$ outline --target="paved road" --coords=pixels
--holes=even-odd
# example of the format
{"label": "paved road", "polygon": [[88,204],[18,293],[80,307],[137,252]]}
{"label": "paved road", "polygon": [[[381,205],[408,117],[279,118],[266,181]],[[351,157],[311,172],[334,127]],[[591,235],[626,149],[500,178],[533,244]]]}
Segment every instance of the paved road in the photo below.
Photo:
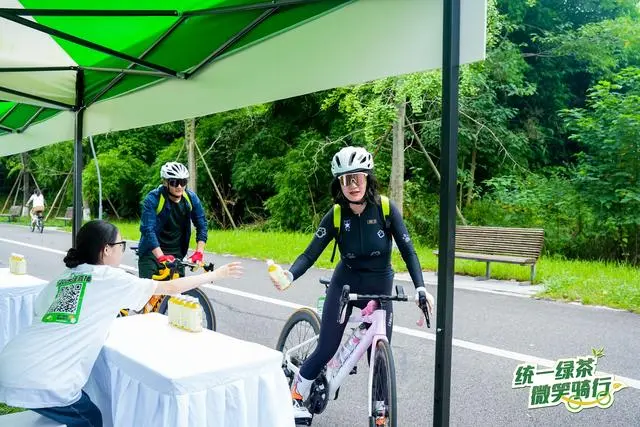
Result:
{"label": "paved road", "polygon": [[[456,285],[454,308],[454,337],[450,424],[457,426],[548,426],[569,425],[582,426],[603,425],[640,426],[638,407],[640,400],[640,316],[627,312],[483,292]],[[313,306],[322,289],[318,277],[331,274],[329,270],[312,269],[284,293],[277,292],[266,277],[264,261],[243,259],[246,273],[242,279],[220,283],[206,290],[215,307],[221,333],[273,347],[285,321],[298,305]],[[511,389],[513,371],[520,362],[533,360],[543,364],[565,357],[575,357],[589,354],[592,347],[605,347],[606,356],[599,361],[598,370],[625,377],[630,387],[615,394],[615,404],[609,409],[586,409],[578,414],[571,414],[562,406],[531,410],[527,410],[528,390]],[[431,425],[433,406],[433,383],[435,352],[434,329],[420,329],[414,325],[419,313],[412,304],[396,304],[396,323],[392,345],[396,364],[399,399],[399,427]],[[33,234],[25,227],[1,224],[0,229],[0,267],[6,267],[11,251],[27,255],[29,273],[50,280],[64,269],[61,260],[70,243],[70,234],[47,229],[43,235]],[[347,426],[366,425],[366,364],[360,363],[360,374],[350,377],[342,387],[340,399],[330,402],[326,411],[314,420],[314,426]],[[213,254],[208,256],[217,266],[237,258]],[[133,256],[128,253],[122,265],[135,266]],[[396,281],[409,291],[413,286],[408,282]],[[427,273],[428,282],[434,283],[433,273]],[[428,285],[429,291],[436,295],[436,286]],[[496,282],[490,287],[494,289],[501,284]],[[505,289],[513,285],[504,282]]]}

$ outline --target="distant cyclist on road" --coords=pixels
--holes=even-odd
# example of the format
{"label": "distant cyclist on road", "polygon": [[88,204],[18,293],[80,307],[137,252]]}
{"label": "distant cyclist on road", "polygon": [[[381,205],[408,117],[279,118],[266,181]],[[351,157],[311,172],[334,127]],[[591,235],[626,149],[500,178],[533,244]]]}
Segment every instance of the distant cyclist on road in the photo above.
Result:
{"label": "distant cyclist on road", "polygon": [[37,220],[38,215],[42,215],[44,211],[45,207],[45,202],[44,197],[39,189],[34,189],[33,193],[28,200],[26,204],[28,207],[31,202],[33,208],[30,210],[31,220],[31,225],[35,224]]}
{"label": "distant cyclist on road", "polygon": [[[139,259],[138,263],[139,277],[150,278],[157,273],[159,268],[162,264],[184,258],[187,254],[191,237],[191,223],[196,227],[196,250],[189,258],[190,262],[202,265],[204,248],[208,236],[207,223],[204,210],[198,197],[194,192],[186,188],[189,176],[189,172],[183,164],[176,162],[168,162],[162,166],[160,174],[162,181],[161,185],[147,194],[142,204],[142,212],[140,228],[141,234],[138,250]],[[180,275],[184,276],[183,266],[180,270]]]}

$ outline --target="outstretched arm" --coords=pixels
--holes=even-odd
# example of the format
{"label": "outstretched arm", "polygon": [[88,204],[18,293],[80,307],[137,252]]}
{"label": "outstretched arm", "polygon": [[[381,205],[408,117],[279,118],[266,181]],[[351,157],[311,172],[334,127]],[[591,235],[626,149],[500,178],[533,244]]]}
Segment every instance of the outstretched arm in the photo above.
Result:
{"label": "outstretched arm", "polygon": [[289,270],[292,274],[294,280],[303,275],[316,261],[330,242],[335,238],[336,234],[333,224],[333,208],[325,214],[312,240],[304,252],[299,256],[297,258]]}
{"label": "outstretched arm", "polygon": [[242,276],[243,270],[240,262],[233,262],[222,266],[211,272],[184,277],[168,281],[157,281],[155,295],[177,295],[207,283],[213,282],[225,278],[238,278]]}

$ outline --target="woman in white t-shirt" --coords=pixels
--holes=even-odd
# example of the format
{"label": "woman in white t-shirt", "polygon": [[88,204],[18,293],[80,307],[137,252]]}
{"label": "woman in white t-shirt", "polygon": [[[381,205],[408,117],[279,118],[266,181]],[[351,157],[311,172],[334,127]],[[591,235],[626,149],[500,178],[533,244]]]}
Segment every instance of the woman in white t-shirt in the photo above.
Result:
{"label": "woman in white t-shirt", "polygon": [[36,221],[38,214],[42,214],[44,212],[44,208],[45,204],[44,197],[39,189],[34,189],[33,193],[29,199],[26,204],[27,206],[32,202],[32,208],[30,212],[32,221],[31,223],[34,224]]}
{"label": "woman in white t-shirt", "polygon": [[140,310],[152,295],[169,295],[182,293],[203,284],[224,278],[239,278],[243,273],[239,262],[228,263],[212,272],[162,282],[139,278],[119,268],[126,245],[116,227],[105,221],[96,220],[87,223],[78,231],[76,249],[69,249],[64,261],[68,269],[59,277],[44,288],[35,301],[33,323],[7,344],[0,354],[0,401],[12,406],[27,408],[70,427],[102,427],[102,418],[99,409],[82,390],[106,338],[111,325],[122,306]]}

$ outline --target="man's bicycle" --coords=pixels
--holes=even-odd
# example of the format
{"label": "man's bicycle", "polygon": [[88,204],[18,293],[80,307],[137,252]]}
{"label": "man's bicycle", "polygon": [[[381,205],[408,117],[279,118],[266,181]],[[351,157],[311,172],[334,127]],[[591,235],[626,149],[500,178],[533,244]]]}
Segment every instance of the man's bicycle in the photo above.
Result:
{"label": "man's bicycle", "polygon": [[[204,292],[198,288],[194,288],[182,294],[197,298],[202,310],[202,326],[213,331],[216,331],[216,319],[214,309],[210,301]],[[173,262],[159,264],[159,270],[158,274],[152,276],[152,280],[162,281],[176,279],[180,277],[180,268],[189,268],[192,272],[197,271],[201,266],[197,264],[177,259]],[[154,295],[145,305],[142,310],[138,311],[124,308],[120,310],[118,317],[155,312],[162,314],[167,315],[169,296],[163,295]],[[210,263],[201,267],[207,272],[214,270],[214,264]],[[138,247],[134,246],[130,248],[138,255]]]}
{"label": "man's bicycle", "polygon": [[[355,347],[350,349],[350,339],[342,344],[332,359],[323,369],[312,385],[309,397],[304,403],[312,416],[323,412],[332,396],[334,400],[338,398],[339,389],[346,377],[357,372],[357,363],[370,348],[368,383],[369,394],[368,417],[370,426],[397,426],[397,412],[395,366],[391,348],[386,335],[386,311],[382,308],[381,301],[408,301],[407,297],[402,286],[396,286],[396,295],[368,295],[351,293],[348,285],[343,287],[340,303],[338,322],[343,323],[349,301],[369,301],[367,307],[361,311],[360,315],[353,315],[348,319],[348,323],[361,323],[357,328],[366,330]],[[291,385],[300,367],[316,347],[320,328],[320,318],[316,312],[307,308],[302,308],[293,313],[285,324],[275,347],[283,353],[283,369]],[[426,298],[419,303],[429,328],[430,322]],[[312,419],[296,419],[296,424],[311,425]],[[330,281],[321,277],[320,282],[325,285],[325,293]]]}

